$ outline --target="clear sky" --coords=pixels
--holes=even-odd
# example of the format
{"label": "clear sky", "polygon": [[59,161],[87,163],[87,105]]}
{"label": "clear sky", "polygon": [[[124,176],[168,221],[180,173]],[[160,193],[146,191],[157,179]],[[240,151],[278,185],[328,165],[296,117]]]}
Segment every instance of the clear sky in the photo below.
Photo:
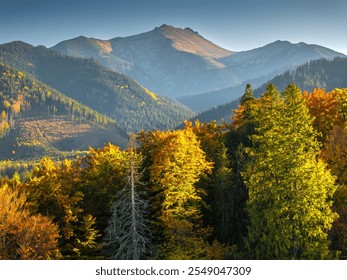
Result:
{"label": "clear sky", "polygon": [[0,43],[18,40],[24,41],[34,45],[52,46],[63,40],[69,39],[82,35],[102,39],[127,36],[149,31],[165,23],[177,27],[189,27],[197,31],[207,39],[225,48],[235,51],[247,50],[265,45],[277,40],[287,40],[293,43],[303,42],[322,45],[347,54],[347,0],[170,0],[29,0],[0,0]]}

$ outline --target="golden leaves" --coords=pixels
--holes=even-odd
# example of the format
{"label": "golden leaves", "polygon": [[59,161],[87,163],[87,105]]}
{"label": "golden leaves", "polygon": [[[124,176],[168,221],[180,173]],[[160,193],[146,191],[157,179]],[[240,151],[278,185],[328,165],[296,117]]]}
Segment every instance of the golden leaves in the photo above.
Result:
{"label": "golden leaves", "polygon": [[50,219],[39,214],[33,216],[26,207],[26,197],[16,189],[11,188],[6,184],[0,188],[0,199],[2,203],[0,205],[0,237],[2,241],[0,248],[0,259],[49,259],[59,257],[58,243],[57,240],[59,236],[58,232],[58,228]]}

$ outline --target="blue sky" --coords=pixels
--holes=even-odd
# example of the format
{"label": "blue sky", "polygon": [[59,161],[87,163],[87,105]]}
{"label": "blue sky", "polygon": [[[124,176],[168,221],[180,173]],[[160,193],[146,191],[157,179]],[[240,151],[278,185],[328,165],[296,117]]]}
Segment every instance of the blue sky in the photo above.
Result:
{"label": "blue sky", "polygon": [[137,34],[151,30],[164,23],[178,27],[189,27],[197,31],[206,38],[229,50],[238,51],[259,47],[277,40],[287,40],[294,43],[303,42],[322,45],[347,54],[347,0],[341,0],[207,0],[101,0],[0,0],[0,43],[21,40],[36,45],[52,46],[61,41],[82,35],[89,37],[104,39],[127,36]]}

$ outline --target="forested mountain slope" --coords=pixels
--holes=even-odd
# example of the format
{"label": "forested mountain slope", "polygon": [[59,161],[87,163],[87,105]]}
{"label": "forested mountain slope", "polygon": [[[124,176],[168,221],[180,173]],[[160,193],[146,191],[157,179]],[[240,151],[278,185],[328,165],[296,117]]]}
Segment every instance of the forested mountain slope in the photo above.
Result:
{"label": "forested mountain slope", "polygon": [[116,123],[113,119],[100,114],[93,110],[28,76],[21,71],[17,71],[4,64],[0,64],[0,160],[12,160],[35,159],[45,156],[65,156],[76,150],[87,150],[89,146],[99,147],[111,142],[124,147],[127,142],[127,134]]}
{"label": "forested mountain slope", "polygon": [[[284,73],[273,78],[254,91],[254,95],[258,97],[265,91],[266,87],[269,83],[272,83],[281,91],[289,84],[293,82],[299,86],[303,90],[311,91],[315,88],[324,88],[329,91],[335,88],[343,88],[347,87],[347,58],[343,57],[339,57],[332,60],[320,59],[306,63],[298,67],[294,70],[290,71],[289,70]],[[208,122],[214,120],[220,121],[223,117],[228,123],[232,114],[232,110],[237,108],[239,103],[237,99],[233,101],[200,113],[196,118],[204,122]],[[244,91],[240,89],[239,96]]]}
{"label": "forested mountain slope", "polygon": [[41,46],[36,47],[20,42],[11,43],[0,45],[0,60],[15,68],[31,74],[41,81],[50,86],[57,89],[66,95],[73,98],[99,112],[115,119],[120,127],[128,132],[135,132],[142,129],[169,129],[174,127],[185,119],[192,117],[194,115],[192,111],[178,103],[167,98],[158,95],[141,86],[138,82],[122,74],[117,73],[108,69],[92,60],[69,57]]}
{"label": "forested mountain slope", "polygon": [[[283,90],[287,84],[293,82],[297,85],[304,90],[310,91],[316,88],[324,88],[329,91],[335,88],[342,88],[347,87],[347,57],[338,57],[333,60],[320,59],[306,63],[298,67],[292,71],[288,71],[271,79],[268,83],[273,83],[279,90]],[[267,83],[255,90],[255,96],[259,96],[264,91]]]}

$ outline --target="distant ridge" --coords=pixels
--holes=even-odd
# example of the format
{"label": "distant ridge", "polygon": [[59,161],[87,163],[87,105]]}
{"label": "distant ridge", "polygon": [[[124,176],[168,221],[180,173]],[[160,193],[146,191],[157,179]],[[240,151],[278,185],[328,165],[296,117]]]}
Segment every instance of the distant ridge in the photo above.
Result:
{"label": "distant ridge", "polygon": [[221,105],[236,99],[241,96],[247,83],[251,83],[255,89],[275,76],[283,73],[288,70],[292,70],[302,64],[310,62],[315,60],[322,59],[332,60],[336,57],[345,57],[345,55],[321,46],[310,44],[302,43],[293,44],[287,41],[279,41],[279,40],[263,47],[257,48],[249,51],[239,52],[231,56],[219,60],[230,68],[236,68],[240,76],[244,81],[237,85],[197,95],[183,96],[178,98],[179,101],[196,111],[203,111],[215,106]]}
{"label": "distant ridge", "polygon": [[230,101],[240,96],[239,88],[250,82],[256,87],[262,84],[275,76],[309,61],[323,58],[330,59],[345,55],[321,46],[302,43],[295,44],[285,41],[277,41],[255,49],[241,52],[234,52],[220,47],[190,28],[179,28],[164,24],[147,32],[126,37],[119,37],[108,40],[80,37],[62,42],[51,48],[64,54],[77,57],[92,58],[109,68],[127,75],[135,79],[145,86],[162,95],[177,99],[189,107],[197,111],[201,111]]}
{"label": "distant ridge", "polygon": [[187,94],[194,94],[203,92],[213,89],[227,86],[238,82],[238,78],[231,72],[226,73],[224,64],[219,61],[222,58],[233,54],[233,52],[220,47],[204,38],[197,32],[189,28],[178,28],[165,24],[147,32],[126,37],[119,37],[108,40],[112,48],[111,52],[107,54],[97,44],[100,40],[92,38],[84,38],[80,37],[61,42],[51,48],[64,54],[77,57],[92,58],[111,69],[122,73],[134,78],[142,84],[160,94],[173,98]]}
{"label": "distant ridge", "polygon": [[[289,71],[289,70],[284,73],[273,78],[254,90],[254,96],[259,97],[266,90],[266,86],[270,83],[272,83],[277,87],[279,91],[283,91],[288,84],[294,83],[303,90],[311,91],[315,88],[325,88],[328,92],[336,88],[347,88],[347,57],[338,57],[332,60],[322,59],[312,61],[299,66],[293,70]],[[201,113],[192,119],[198,119],[202,122],[209,122],[213,120],[221,121],[222,117],[225,121],[229,122],[230,118],[233,114],[232,110],[237,108],[239,101],[237,98],[232,101],[208,110]],[[243,95],[244,89],[239,88],[239,95]]]}

